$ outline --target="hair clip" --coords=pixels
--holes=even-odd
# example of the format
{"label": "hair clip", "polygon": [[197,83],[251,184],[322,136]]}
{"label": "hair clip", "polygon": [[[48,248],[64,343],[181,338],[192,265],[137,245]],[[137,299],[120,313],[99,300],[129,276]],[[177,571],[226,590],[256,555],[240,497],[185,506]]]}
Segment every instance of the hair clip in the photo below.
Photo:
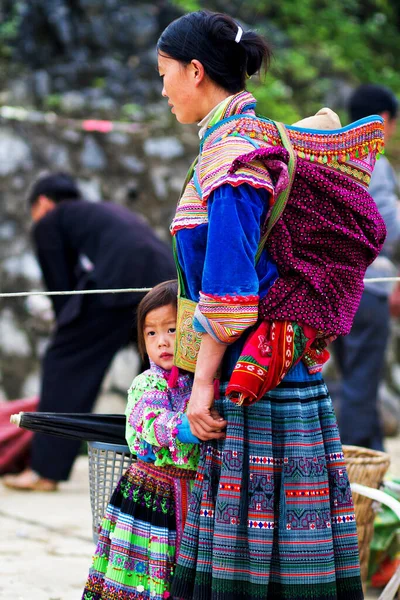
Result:
{"label": "hair clip", "polygon": [[238,43],[240,42],[243,34],[243,30],[238,24],[238,30],[235,38],[235,42]]}

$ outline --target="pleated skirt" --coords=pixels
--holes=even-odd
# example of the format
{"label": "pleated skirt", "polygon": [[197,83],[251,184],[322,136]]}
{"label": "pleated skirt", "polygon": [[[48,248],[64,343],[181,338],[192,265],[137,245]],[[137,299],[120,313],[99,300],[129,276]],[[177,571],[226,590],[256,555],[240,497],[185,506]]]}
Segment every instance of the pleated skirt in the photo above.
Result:
{"label": "pleated skirt", "polygon": [[247,408],[234,405],[223,394],[217,404],[218,411],[228,422],[226,440],[203,444],[200,462],[192,494],[172,587],[172,597],[178,600],[361,600],[363,595],[360,577],[357,537],[353,502],[335,417],[331,401],[321,375],[310,375],[301,362],[288,374],[283,382],[256,404]]}
{"label": "pleated skirt", "polygon": [[81,600],[164,600],[170,597],[171,582],[174,571],[177,550],[179,546],[187,511],[188,502],[195,472],[171,466],[167,467],[158,467],[141,461],[132,464],[122,477],[112,496],[100,529],[98,542],[92,564]]}

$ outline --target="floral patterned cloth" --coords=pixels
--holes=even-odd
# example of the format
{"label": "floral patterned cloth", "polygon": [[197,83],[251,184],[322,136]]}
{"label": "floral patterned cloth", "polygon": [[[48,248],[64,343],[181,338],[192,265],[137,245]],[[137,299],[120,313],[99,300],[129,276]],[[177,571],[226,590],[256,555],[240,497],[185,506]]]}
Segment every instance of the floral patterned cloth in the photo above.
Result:
{"label": "floral patterned cloth", "polygon": [[151,362],[151,368],[136,377],[128,391],[128,402],[126,410],[127,421],[126,430],[126,439],[132,453],[145,460],[151,459],[155,466],[162,466],[173,465],[188,469],[196,469],[199,453],[199,448],[198,444],[181,443],[178,438],[179,427],[191,394],[192,379],[189,374],[179,374],[176,385],[172,388],[168,387],[169,372]]}

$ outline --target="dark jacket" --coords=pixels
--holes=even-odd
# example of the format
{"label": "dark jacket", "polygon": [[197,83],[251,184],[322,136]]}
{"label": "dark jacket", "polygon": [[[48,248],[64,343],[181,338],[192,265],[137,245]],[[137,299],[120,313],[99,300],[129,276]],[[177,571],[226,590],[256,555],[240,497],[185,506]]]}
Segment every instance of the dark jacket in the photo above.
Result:
{"label": "dark jacket", "polygon": [[[151,287],[162,281],[175,278],[176,274],[172,253],[169,247],[157,237],[143,218],[123,207],[108,202],[94,203],[82,200],[62,202],[36,224],[33,229],[33,239],[37,255],[48,291],[90,289],[107,289],[141,287]],[[84,296],[57,296],[52,299],[58,323],[63,324],[69,322],[79,314]],[[108,307],[133,306],[139,302],[144,294],[123,294],[100,294],[102,304]]]}

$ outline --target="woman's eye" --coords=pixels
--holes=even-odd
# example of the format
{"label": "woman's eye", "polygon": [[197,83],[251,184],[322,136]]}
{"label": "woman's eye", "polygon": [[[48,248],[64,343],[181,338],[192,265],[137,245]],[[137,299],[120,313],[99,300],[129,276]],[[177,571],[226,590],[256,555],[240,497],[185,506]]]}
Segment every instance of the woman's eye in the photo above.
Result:
{"label": "woman's eye", "polygon": [[169,328],[168,332],[173,334],[176,333],[176,328]]}

